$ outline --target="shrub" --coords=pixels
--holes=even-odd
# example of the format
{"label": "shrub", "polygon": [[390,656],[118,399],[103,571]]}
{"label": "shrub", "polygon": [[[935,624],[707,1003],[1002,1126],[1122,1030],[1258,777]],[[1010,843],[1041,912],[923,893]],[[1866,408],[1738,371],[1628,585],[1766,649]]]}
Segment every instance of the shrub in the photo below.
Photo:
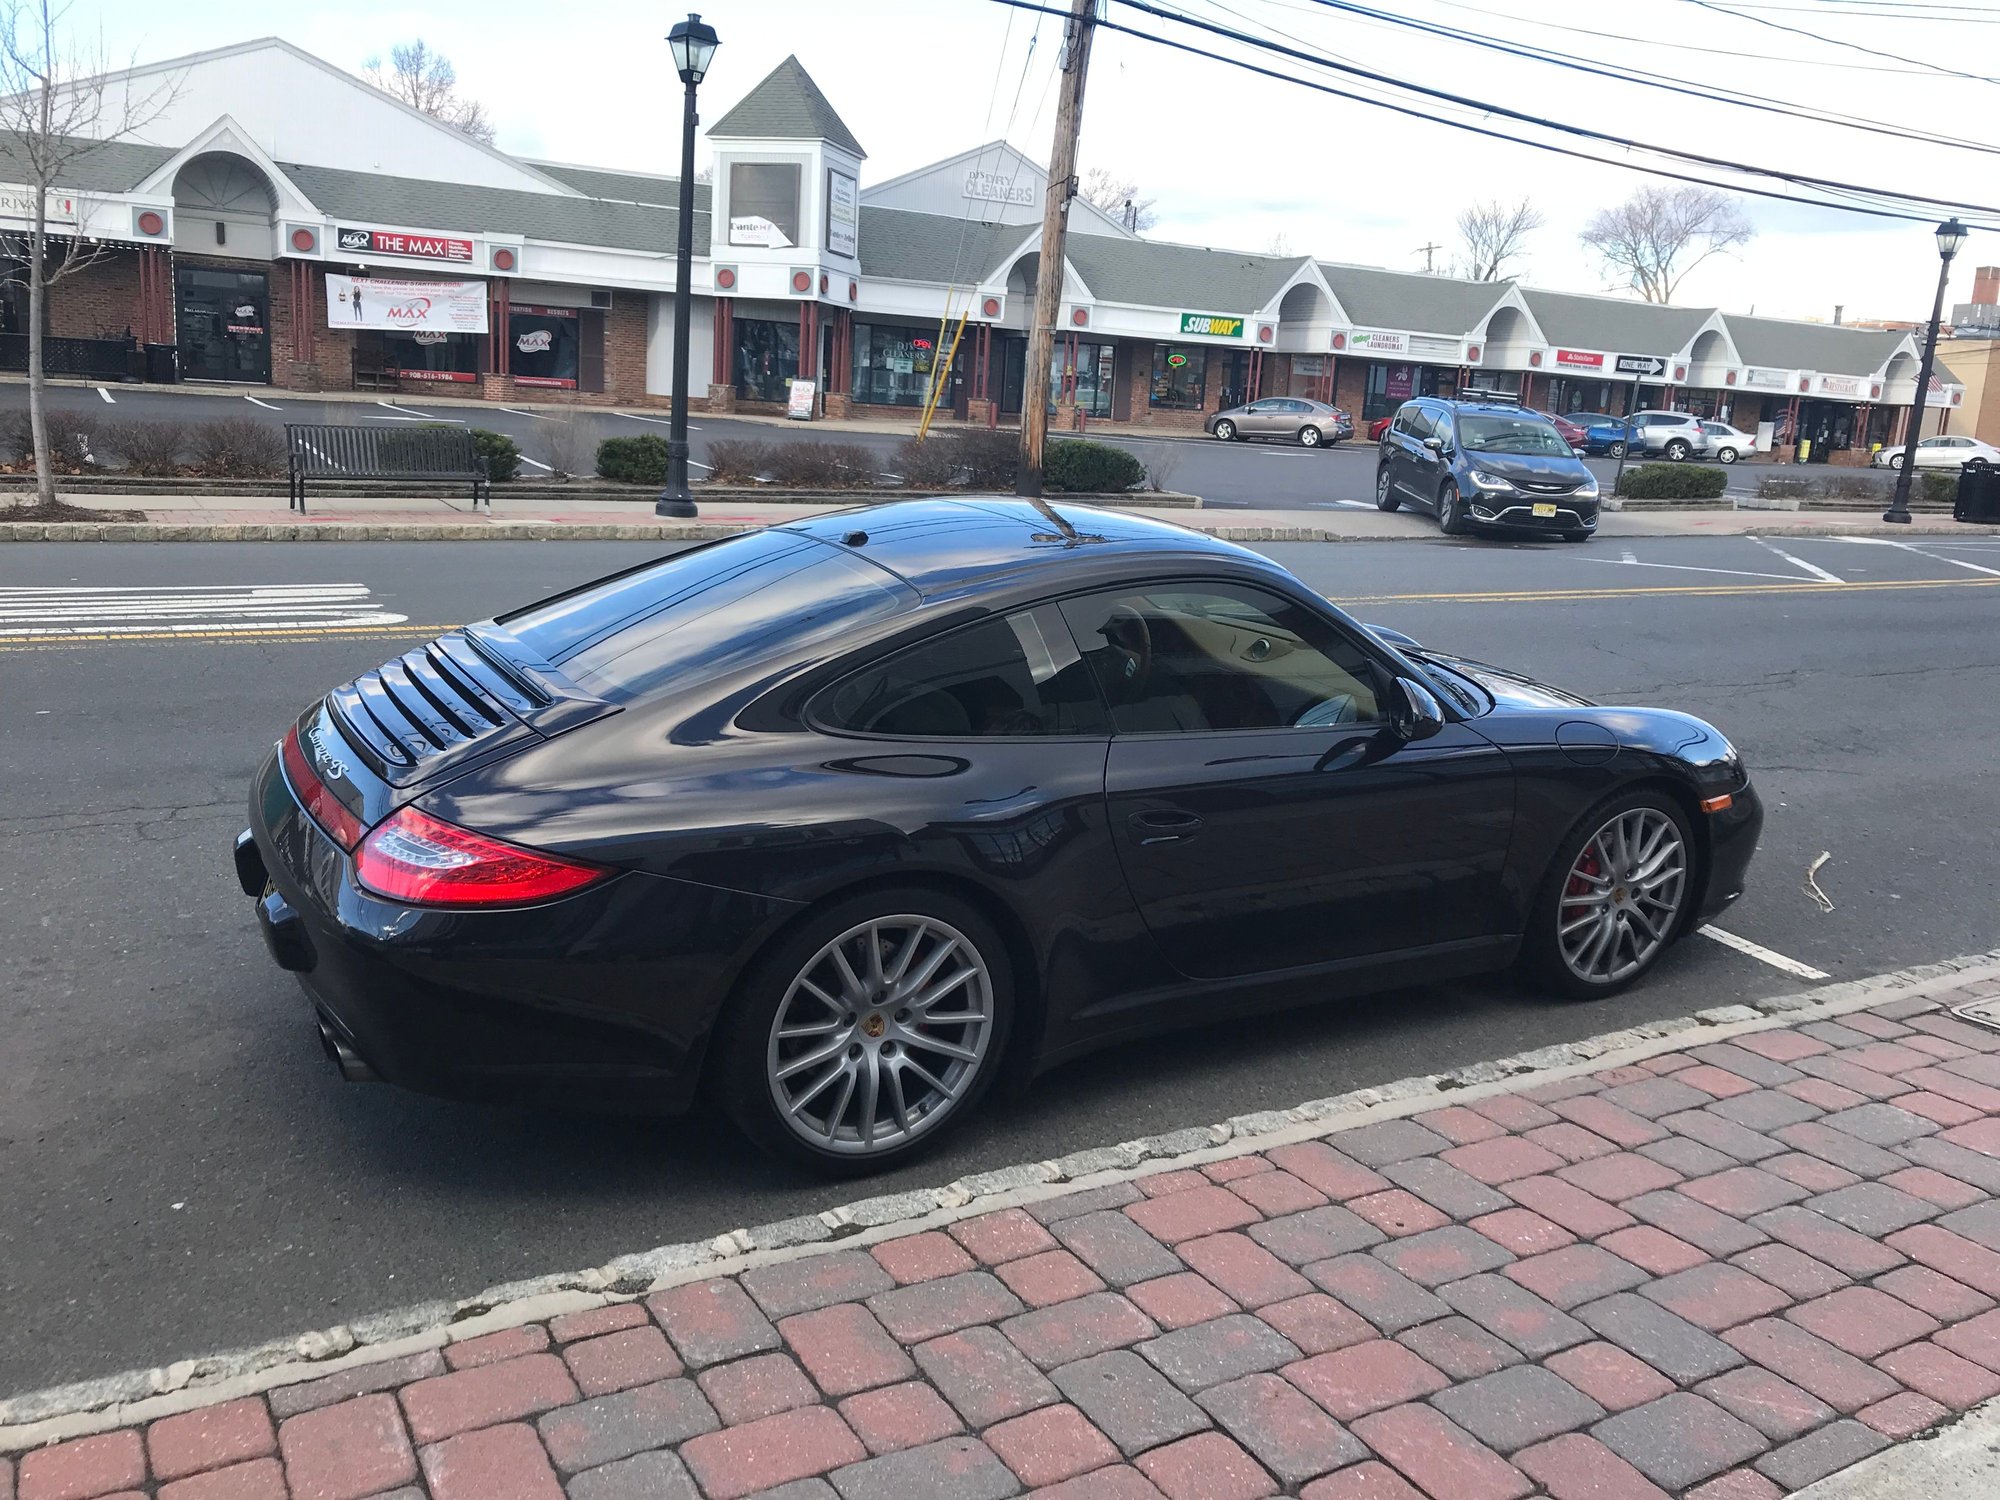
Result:
{"label": "shrub", "polygon": [[944,435],[928,436],[921,442],[913,437],[902,441],[891,461],[892,468],[907,488],[931,491],[946,489],[957,483],[962,467],[956,446]]}
{"label": "shrub", "polygon": [[[44,410],[52,471],[62,474],[78,474],[97,463],[91,442],[97,431],[97,419],[89,413],[50,406]],[[7,415],[5,433],[9,448],[23,465],[33,467],[34,445],[29,411],[24,407]]]}
{"label": "shrub", "polygon": [[1922,501],[1943,506],[1954,506],[1958,492],[1959,474],[1955,471],[1930,469],[1917,471],[1917,478],[1920,486],[1919,497]]}
{"label": "shrub", "polygon": [[1820,493],[1827,498],[1875,498],[1885,494],[1887,487],[1881,479],[1865,471],[1829,471],[1820,478]]}
{"label": "shrub", "polygon": [[486,463],[489,476],[494,481],[512,480],[519,475],[521,458],[518,444],[507,435],[485,429],[471,428],[471,435],[476,449]]}
{"label": "shrub", "polygon": [[1047,443],[1044,458],[1044,481],[1046,489],[1069,493],[1117,493],[1129,490],[1144,480],[1144,467],[1137,458],[1125,450],[1101,443],[1084,440],[1059,440]]}
{"label": "shrub", "polygon": [[1759,497],[1774,499],[1803,499],[1811,497],[1815,491],[1811,480],[1804,476],[1785,474],[1768,474],[1760,478],[1756,492]]}
{"label": "shrub", "polygon": [[99,444],[105,456],[121,460],[126,472],[137,476],[158,477],[178,474],[187,445],[188,431],[185,424],[175,420],[135,420],[115,423],[100,435]]}
{"label": "shrub", "polygon": [[975,429],[950,433],[951,448],[964,472],[964,482],[975,489],[1012,489],[1018,473],[1020,438],[1018,432],[998,429],[985,430]]}
{"label": "shrub", "polygon": [[273,477],[286,473],[287,447],[283,429],[250,419],[238,417],[211,420],[190,425],[188,443],[197,471],[204,477],[228,479]]}
{"label": "shrub", "polygon": [[651,435],[618,437],[605,439],[599,443],[596,459],[596,473],[609,480],[648,485],[661,485],[667,480],[668,444],[666,439]]}
{"label": "shrub", "polygon": [[1623,497],[1653,499],[1713,499],[1721,496],[1727,488],[1729,477],[1727,469],[1680,463],[1647,463],[1626,470],[1619,480],[1616,493]]}
{"label": "shrub", "polygon": [[814,440],[775,443],[769,458],[769,474],[774,482],[785,487],[808,489],[865,487],[873,482],[876,466],[875,459],[868,450],[858,445]]}
{"label": "shrub", "polygon": [[773,455],[770,444],[745,440],[727,440],[710,444],[706,451],[709,479],[721,482],[746,484],[755,483],[767,473]]}

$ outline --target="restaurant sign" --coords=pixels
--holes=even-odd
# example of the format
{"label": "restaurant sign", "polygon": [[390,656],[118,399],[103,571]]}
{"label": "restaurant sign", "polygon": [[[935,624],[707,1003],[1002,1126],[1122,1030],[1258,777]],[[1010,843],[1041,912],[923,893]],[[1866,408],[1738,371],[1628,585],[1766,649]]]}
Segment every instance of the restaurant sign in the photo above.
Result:
{"label": "restaurant sign", "polygon": [[1857,377],[1834,375],[1821,375],[1819,384],[1822,394],[1838,396],[1860,396],[1863,382]]}
{"label": "restaurant sign", "polygon": [[1240,317],[1227,317],[1183,312],[1180,316],[1179,331],[1184,335],[1204,335],[1220,337],[1242,337],[1245,321]]}

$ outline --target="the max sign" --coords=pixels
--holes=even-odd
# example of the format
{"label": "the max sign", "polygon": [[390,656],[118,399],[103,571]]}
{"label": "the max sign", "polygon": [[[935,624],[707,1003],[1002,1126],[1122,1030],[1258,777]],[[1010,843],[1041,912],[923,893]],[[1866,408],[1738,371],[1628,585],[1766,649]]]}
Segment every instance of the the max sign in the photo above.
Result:
{"label": "the max sign", "polygon": [[363,251],[409,257],[469,263],[473,260],[473,242],[468,239],[419,234],[402,231],[339,227],[337,231],[337,244],[342,251]]}

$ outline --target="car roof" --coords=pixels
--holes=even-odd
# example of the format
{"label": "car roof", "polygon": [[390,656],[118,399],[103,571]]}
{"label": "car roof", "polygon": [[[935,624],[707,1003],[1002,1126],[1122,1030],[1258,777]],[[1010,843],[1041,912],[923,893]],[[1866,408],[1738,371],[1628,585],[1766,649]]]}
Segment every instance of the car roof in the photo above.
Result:
{"label": "car roof", "polygon": [[1435,401],[1457,412],[1535,417],[1545,421],[1549,420],[1547,416],[1538,410],[1523,406],[1518,403],[1475,400],[1467,401],[1445,398],[1421,398]]}
{"label": "car roof", "polygon": [[[1205,562],[1250,565],[1265,573],[1276,567],[1263,556],[1206,534],[1148,517],[1055,500],[1047,503],[1056,521],[1030,501],[1003,496],[915,498],[789,522],[782,528],[850,549],[899,577],[930,601],[999,587],[1022,573],[1059,570],[1087,586],[1102,572],[1110,582],[1129,574],[1131,562],[1151,558],[1183,566]],[[867,538],[858,544],[849,540],[857,531]]]}

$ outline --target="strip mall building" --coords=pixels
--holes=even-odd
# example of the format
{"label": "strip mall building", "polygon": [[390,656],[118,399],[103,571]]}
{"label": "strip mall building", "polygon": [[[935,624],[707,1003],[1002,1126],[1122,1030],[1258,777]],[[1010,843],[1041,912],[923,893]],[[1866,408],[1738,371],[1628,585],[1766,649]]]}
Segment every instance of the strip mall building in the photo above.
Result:
{"label": "strip mall building", "polygon": [[[137,138],[93,144],[48,203],[55,229],[99,242],[101,258],[51,295],[52,370],[86,373],[113,343],[152,347],[151,371],[177,367],[180,378],[307,391],[437,388],[502,403],[562,390],[592,404],[663,405],[670,389],[677,183],[665,177],[517,158],[464,137],[281,40],[266,39],[136,69],[107,79],[104,118],[171,82],[174,100]],[[1079,200],[1072,212],[1055,360],[1046,385],[1061,428],[1081,419],[1198,429],[1205,414],[1261,395],[1331,398],[1368,421],[1413,395],[1501,387],[1547,409],[1603,412],[1666,404],[1814,440],[1813,458],[1858,459],[1871,444],[1900,441],[1920,362],[1910,334],[1811,324],[1143,240]],[[696,397],[712,410],[783,408],[795,380],[815,381],[824,417],[915,412],[939,360],[951,359],[946,403],[960,418],[993,422],[1016,416],[1031,385],[1024,360],[1035,291],[1045,174],[1010,146],[994,142],[889,181],[863,186],[863,148],[798,61],[790,58],[708,127],[715,183],[696,187],[693,346]],[[24,342],[25,296],[15,287],[0,302],[0,366]],[[33,195],[0,185],[0,235],[21,228]],[[1929,400],[1947,422],[1963,390],[1941,372]]]}

